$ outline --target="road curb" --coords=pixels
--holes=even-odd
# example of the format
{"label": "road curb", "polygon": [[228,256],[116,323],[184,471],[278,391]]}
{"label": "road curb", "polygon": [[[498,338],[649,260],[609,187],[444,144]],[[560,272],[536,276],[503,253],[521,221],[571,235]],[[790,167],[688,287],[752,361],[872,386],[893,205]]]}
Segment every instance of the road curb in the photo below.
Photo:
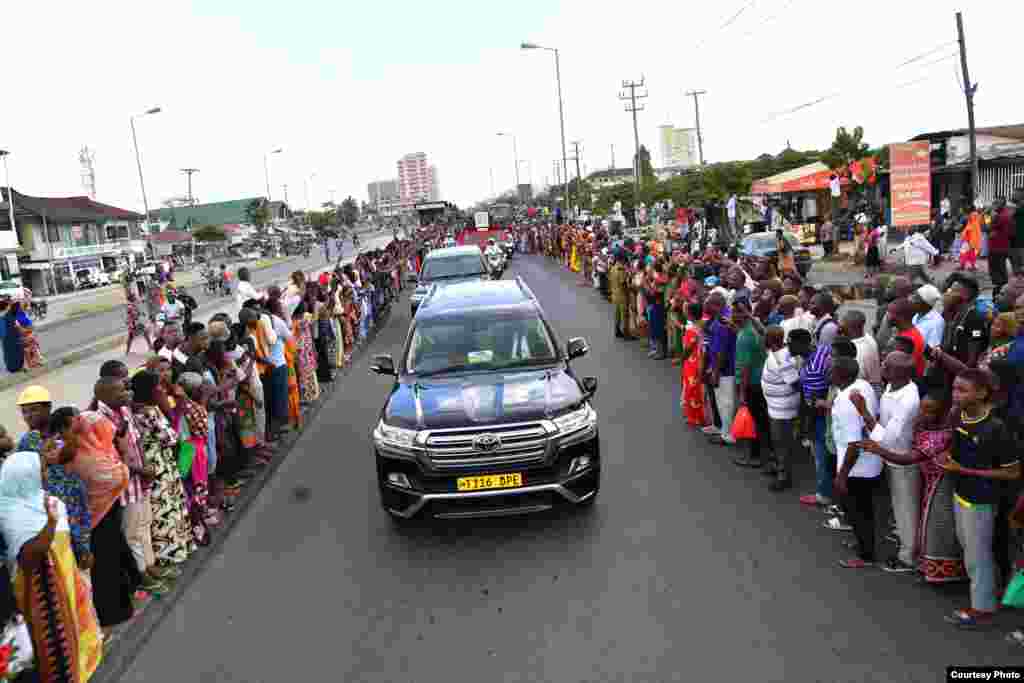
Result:
{"label": "road curb", "polygon": [[248,510],[284,462],[290,458],[303,434],[327,403],[341,387],[343,380],[351,375],[357,362],[370,348],[381,330],[387,327],[395,308],[405,297],[404,291],[392,304],[382,323],[370,330],[365,341],[354,349],[350,362],[345,368],[335,371],[334,380],[326,391],[322,388],[320,397],[304,415],[302,428],[282,438],[278,453],[267,467],[262,468],[246,488],[238,500],[234,511],[225,517],[225,523],[215,533],[209,546],[198,549],[186,564],[172,591],[150,603],[141,615],[130,622],[131,631],[118,637],[105,653],[100,666],[91,679],[92,683],[112,683],[119,681],[181,598],[221,550],[237,524],[245,517]]}

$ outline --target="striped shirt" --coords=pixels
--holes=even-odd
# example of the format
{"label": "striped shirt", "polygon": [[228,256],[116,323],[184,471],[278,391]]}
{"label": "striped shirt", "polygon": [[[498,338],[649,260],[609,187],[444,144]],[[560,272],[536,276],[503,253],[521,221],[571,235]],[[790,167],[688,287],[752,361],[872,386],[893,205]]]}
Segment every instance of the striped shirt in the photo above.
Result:
{"label": "striped shirt", "polygon": [[115,411],[101,401],[97,401],[97,411],[112,422],[118,433],[127,424],[124,436],[115,436],[115,445],[117,452],[121,459],[129,468],[130,472],[128,486],[119,498],[122,505],[128,505],[143,501],[145,497],[149,492],[149,488],[137,471],[143,467],[143,463],[139,435],[132,413],[127,407],[122,407],[119,411]]}
{"label": "striped shirt", "polygon": [[831,380],[830,376],[832,361],[831,345],[819,345],[801,369],[800,374],[800,382],[805,399],[810,400],[822,398],[827,394]]}

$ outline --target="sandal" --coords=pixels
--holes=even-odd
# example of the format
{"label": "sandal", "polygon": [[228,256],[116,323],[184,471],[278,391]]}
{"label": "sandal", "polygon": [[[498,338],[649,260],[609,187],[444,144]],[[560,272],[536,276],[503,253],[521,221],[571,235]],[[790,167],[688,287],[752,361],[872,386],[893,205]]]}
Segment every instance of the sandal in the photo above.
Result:
{"label": "sandal", "polygon": [[945,616],[945,621],[958,627],[964,629],[973,629],[991,626],[994,614],[994,612],[988,612],[971,608],[955,610],[952,614]]}

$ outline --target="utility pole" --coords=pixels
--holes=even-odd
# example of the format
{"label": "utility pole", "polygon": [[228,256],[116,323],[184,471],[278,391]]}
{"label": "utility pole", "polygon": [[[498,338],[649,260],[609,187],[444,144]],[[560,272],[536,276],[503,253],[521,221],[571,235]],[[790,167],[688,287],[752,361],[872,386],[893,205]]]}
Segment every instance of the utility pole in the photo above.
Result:
{"label": "utility pole", "polygon": [[575,153],[575,159],[577,174],[577,184],[575,190],[576,190],[575,194],[578,202],[580,203],[581,207],[585,202],[580,199],[581,195],[581,190],[582,176],[580,168],[580,147],[581,141],[574,141],[569,144],[573,145]]}
{"label": "utility pole", "polygon": [[[623,80],[622,85],[624,91],[619,94],[619,99],[630,103],[625,106],[625,111],[632,113],[633,117],[634,138],[635,144],[634,171],[634,212],[637,226],[639,224],[640,194],[640,182],[642,166],[639,154],[640,146],[638,132],[637,112],[643,110],[643,106],[637,104],[637,99],[647,98],[647,92],[645,91],[638,95],[637,88],[644,88],[644,80],[643,76],[639,82]],[[625,89],[629,91],[627,95]]]}
{"label": "utility pole", "polygon": [[611,163],[609,171],[610,170],[614,170],[615,166],[615,161],[614,144],[611,144]]}
{"label": "utility pole", "polygon": [[977,84],[973,84],[970,80],[967,61],[965,39],[961,12],[956,12],[956,19],[964,92],[966,99],[968,117],[971,170],[971,209],[978,198],[979,170],[977,152],[974,105],[974,95],[977,89]]}
{"label": "utility pole", "polygon": [[180,169],[182,173],[187,175],[188,183],[188,201],[190,206],[195,206],[195,203],[192,190],[192,175],[200,171],[198,168],[184,168]]}
{"label": "utility pole", "polygon": [[696,126],[698,143],[700,167],[704,167],[703,143],[700,123],[699,104],[699,96],[706,94],[707,91],[703,90],[692,90],[685,93],[688,96],[692,96],[695,104]]}
{"label": "utility pole", "polygon": [[288,196],[287,194],[288,186],[287,184],[283,184],[282,186],[284,198],[284,201],[287,206],[288,203]]}

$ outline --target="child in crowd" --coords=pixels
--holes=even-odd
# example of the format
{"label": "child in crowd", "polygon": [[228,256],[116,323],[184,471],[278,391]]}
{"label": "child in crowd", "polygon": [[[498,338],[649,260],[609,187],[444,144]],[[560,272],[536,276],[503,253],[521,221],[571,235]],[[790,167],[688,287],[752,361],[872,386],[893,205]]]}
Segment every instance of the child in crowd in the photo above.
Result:
{"label": "child in crowd", "polygon": [[1005,423],[993,414],[992,405],[993,392],[989,374],[979,369],[969,369],[960,373],[953,382],[952,395],[959,414],[954,415],[952,450],[946,453],[942,465],[947,472],[957,475],[954,493],[954,511],[956,535],[964,551],[965,562],[971,585],[971,607],[957,610],[947,617],[947,621],[962,628],[973,628],[990,623],[997,606],[997,581],[993,542],[994,528],[999,497],[998,482],[1019,479],[1021,471],[1019,456],[1015,450],[1013,437]]}

